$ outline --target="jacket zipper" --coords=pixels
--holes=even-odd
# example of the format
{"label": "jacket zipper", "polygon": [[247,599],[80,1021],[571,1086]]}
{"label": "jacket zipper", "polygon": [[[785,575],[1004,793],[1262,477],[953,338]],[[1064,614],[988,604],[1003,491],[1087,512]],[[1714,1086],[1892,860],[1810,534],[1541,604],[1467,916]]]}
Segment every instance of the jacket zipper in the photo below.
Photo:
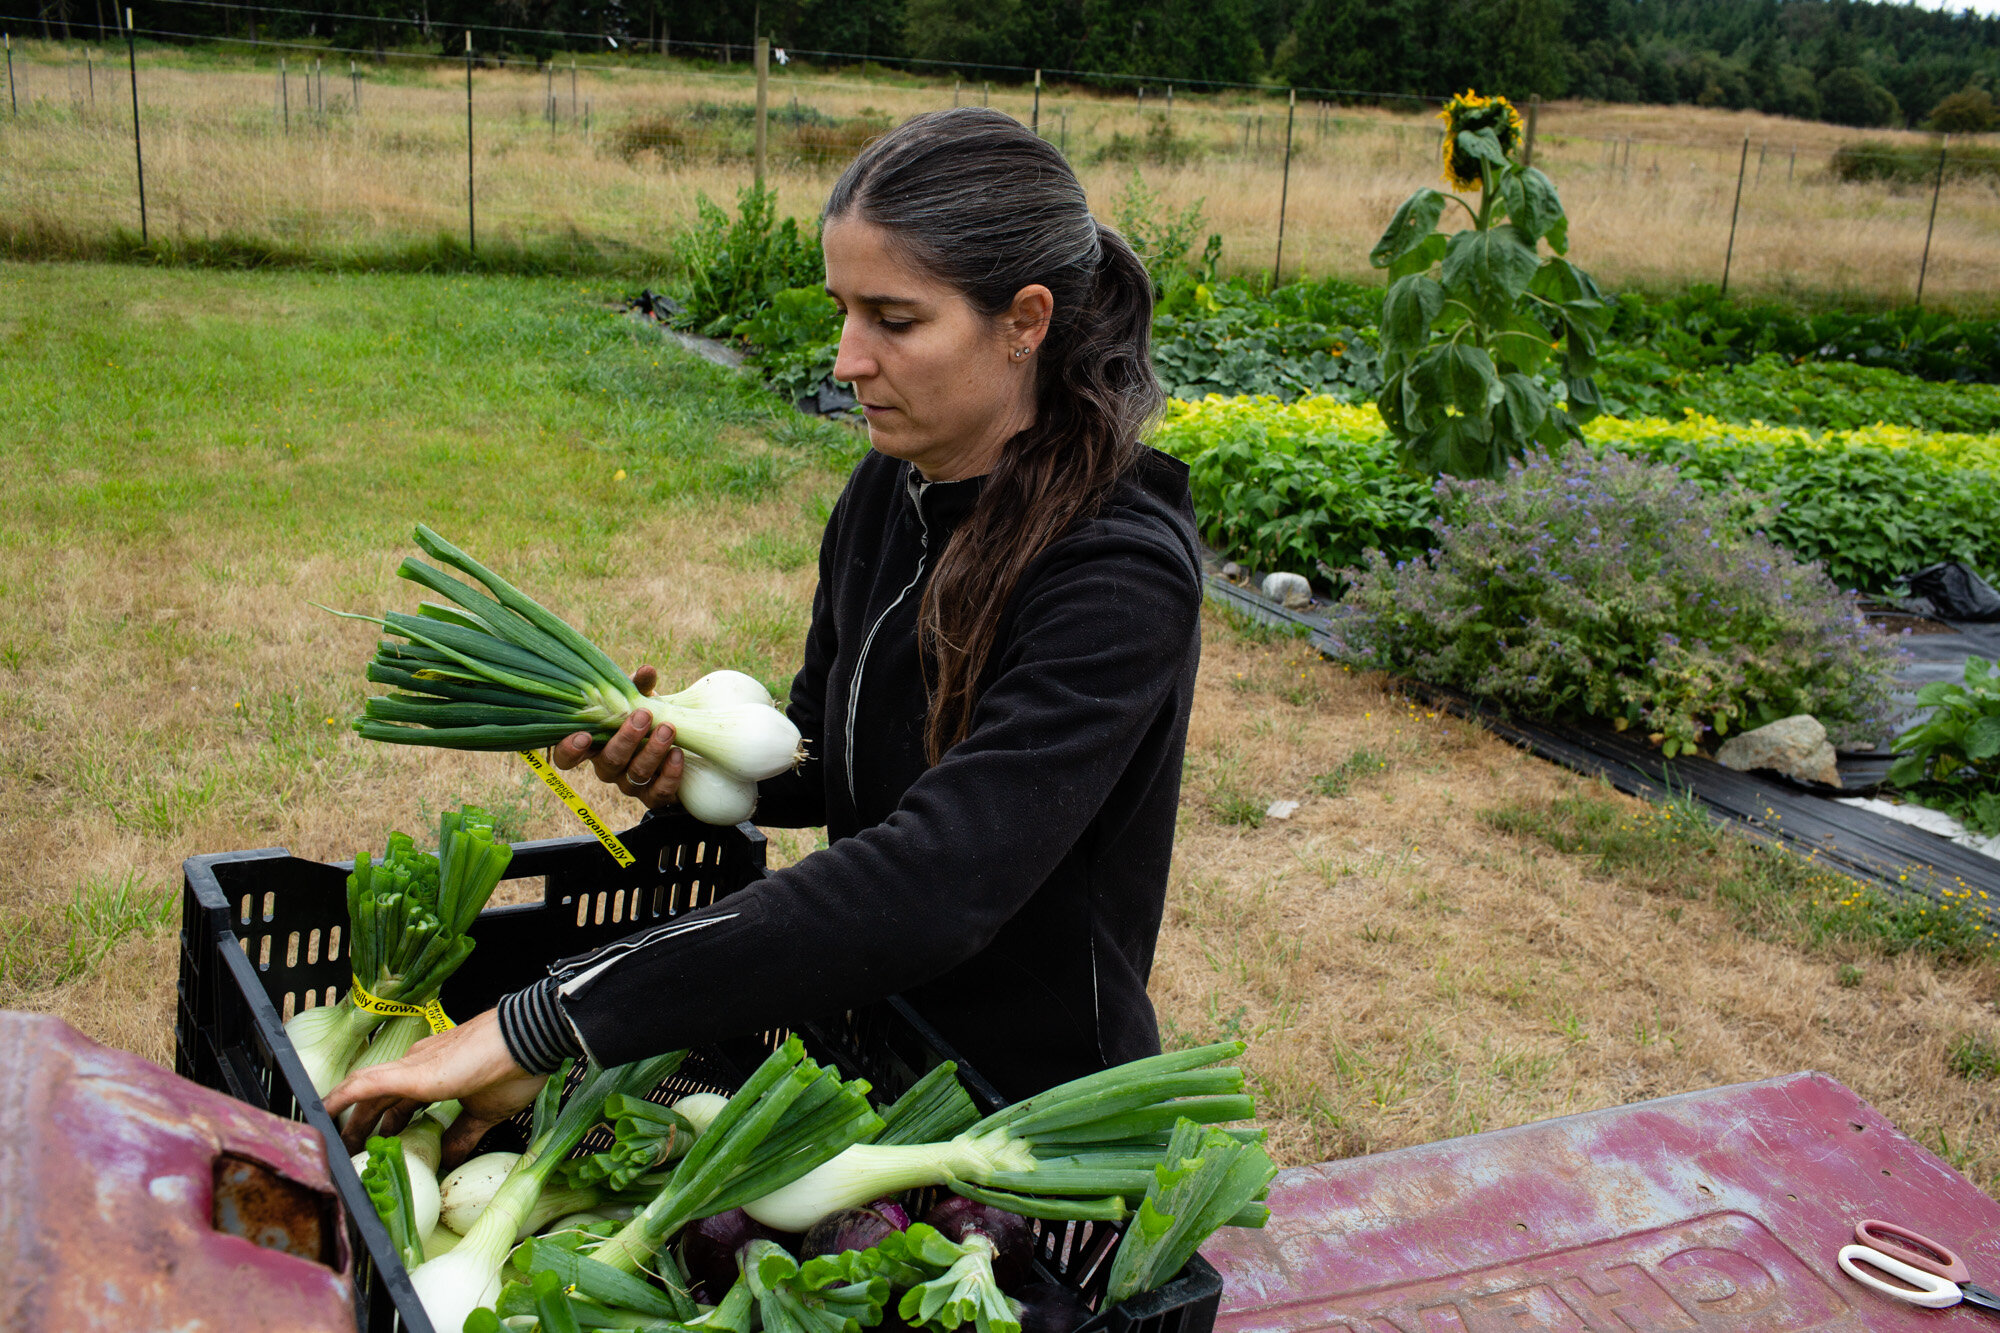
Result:
{"label": "jacket zipper", "polygon": [[910,580],[872,625],[862,644],[851,681],[844,728],[845,769],[850,798],[858,812],[859,801],[856,787],[854,753],[855,723],[859,695],[866,663],[874,638],[889,614],[899,606],[922,578],[927,563],[928,547],[928,527],[922,507],[920,486],[914,500],[920,528],[920,553],[915,572]]}

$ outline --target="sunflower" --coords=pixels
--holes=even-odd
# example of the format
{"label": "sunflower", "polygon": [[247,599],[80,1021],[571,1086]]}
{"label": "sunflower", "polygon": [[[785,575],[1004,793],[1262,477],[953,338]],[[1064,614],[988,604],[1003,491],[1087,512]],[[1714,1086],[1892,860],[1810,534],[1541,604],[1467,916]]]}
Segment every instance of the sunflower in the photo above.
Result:
{"label": "sunflower", "polygon": [[1461,132],[1493,131],[1504,154],[1512,155],[1522,139],[1522,120],[1513,105],[1504,97],[1481,97],[1469,88],[1465,93],[1448,99],[1438,117],[1446,122],[1442,145],[1444,180],[1455,188],[1478,190],[1482,185],[1480,161],[1459,150],[1457,140]]}

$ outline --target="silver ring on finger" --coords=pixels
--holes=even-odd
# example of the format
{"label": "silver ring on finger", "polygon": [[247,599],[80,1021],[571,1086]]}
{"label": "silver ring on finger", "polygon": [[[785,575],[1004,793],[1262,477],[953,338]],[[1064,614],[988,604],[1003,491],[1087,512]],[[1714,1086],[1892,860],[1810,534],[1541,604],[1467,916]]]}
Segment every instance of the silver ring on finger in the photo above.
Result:
{"label": "silver ring on finger", "polygon": [[658,776],[657,772],[652,776],[642,779],[636,777],[628,771],[623,777],[633,793],[642,790],[651,784]]}

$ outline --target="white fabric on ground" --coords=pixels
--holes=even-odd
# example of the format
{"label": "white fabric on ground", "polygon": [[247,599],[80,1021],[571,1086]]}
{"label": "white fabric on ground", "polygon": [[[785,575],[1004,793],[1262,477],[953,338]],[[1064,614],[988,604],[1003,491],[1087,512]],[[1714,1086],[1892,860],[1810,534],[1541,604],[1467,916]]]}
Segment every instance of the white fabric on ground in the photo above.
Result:
{"label": "white fabric on ground", "polygon": [[1948,814],[1913,804],[1899,804],[1872,798],[1844,798],[1833,798],[1841,804],[1861,808],[1918,828],[1995,859],[2000,859],[2000,836],[1987,837],[1973,832]]}

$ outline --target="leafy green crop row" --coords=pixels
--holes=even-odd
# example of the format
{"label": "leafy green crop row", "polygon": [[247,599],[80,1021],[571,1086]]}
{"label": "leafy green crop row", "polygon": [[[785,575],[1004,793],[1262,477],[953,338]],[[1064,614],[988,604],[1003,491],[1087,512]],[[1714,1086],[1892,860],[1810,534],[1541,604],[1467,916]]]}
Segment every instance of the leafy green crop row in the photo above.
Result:
{"label": "leafy green crop row", "polygon": [[1616,415],[1678,417],[1688,410],[1730,421],[1844,430],[1886,422],[1930,431],[1989,432],[2000,430],[2000,385],[1927,381],[1890,369],[1836,361],[1793,362],[1776,353],[1762,353],[1745,365],[1682,368],[1647,346],[1611,347],[1601,353],[1597,380],[1608,411]]}
{"label": "leafy green crop row", "polygon": [[[1999,320],[1958,320],[1933,312],[1804,315],[1785,306],[1732,304],[1708,288],[1663,301],[1619,296],[1610,335],[1599,342],[1600,385],[1612,412],[1673,416],[1686,409],[1736,420],[1839,429],[1886,421],[1928,429],[1984,431],[2000,427]],[[1190,401],[1213,393],[1271,395],[1285,400],[1318,393],[1358,403],[1378,394],[1382,379],[1377,332],[1384,289],[1340,279],[1300,280],[1274,287],[1254,278],[1217,278],[1218,236],[1198,263],[1189,259],[1199,206],[1162,223],[1150,195],[1130,191],[1119,199],[1119,221],[1147,252],[1160,284],[1154,331],[1155,365],[1170,394]],[[773,385],[796,398],[830,374],[839,325],[833,305],[815,296],[824,275],[816,231],[777,216],[774,193],[753,187],[740,193],[735,219],[704,197],[694,224],[675,241],[685,328],[746,340]]]}
{"label": "leafy green crop row", "polygon": [[[1959,558],[1985,570],[2000,569],[2000,435],[1942,435],[1884,426],[1818,435],[1794,428],[1743,426],[1691,414],[1680,420],[1598,418],[1583,429],[1590,445],[1676,466],[1687,480],[1714,494],[1737,494],[1739,514],[1802,559],[1818,560],[1843,587],[1885,590],[1896,576],[1942,558]],[[1154,443],[1190,463],[1196,508],[1210,543],[1253,566],[1319,572],[1357,567],[1371,546],[1397,561],[1425,551],[1437,510],[1432,488],[1400,468],[1392,441],[1372,405],[1348,405],[1322,396],[1285,404],[1273,399],[1221,399],[1172,404]]]}
{"label": "leafy green crop row", "polygon": [[1772,301],[1738,305],[1710,286],[1698,285],[1685,294],[1662,300],[1627,293],[1619,296],[1610,338],[1614,344],[1648,347],[1676,365],[1693,368],[1747,362],[1764,353],[1778,353],[1796,360],[1840,361],[1898,371],[1931,380],[2000,383],[2000,319],[1959,319],[1945,313],[1912,308],[1869,314],[1836,311],[1811,315]]}

